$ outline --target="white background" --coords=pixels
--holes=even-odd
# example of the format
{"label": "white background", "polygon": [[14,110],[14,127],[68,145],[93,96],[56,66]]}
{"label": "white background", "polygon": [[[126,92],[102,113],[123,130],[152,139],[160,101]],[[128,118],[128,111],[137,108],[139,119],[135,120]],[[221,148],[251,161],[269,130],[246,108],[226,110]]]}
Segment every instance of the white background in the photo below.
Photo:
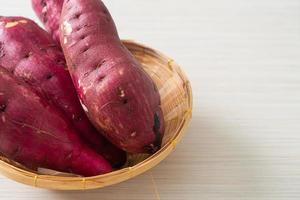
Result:
{"label": "white background", "polygon": [[[21,185],[0,176],[0,199],[21,200],[106,200],[110,199],[125,200],[158,199],[154,192],[154,185],[150,179],[153,175],[161,200],[196,200],[200,199],[211,200],[300,200],[300,0],[186,0],[182,1],[166,0],[107,0],[105,1],[116,21],[122,38],[127,39],[134,39],[161,50],[174,58],[187,73],[192,83],[194,94],[194,116],[189,131],[174,153],[152,170],[130,181],[100,190],[81,192],[58,192],[36,189]],[[0,15],[22,15],[36,19],[28,0],[1,0]]]}

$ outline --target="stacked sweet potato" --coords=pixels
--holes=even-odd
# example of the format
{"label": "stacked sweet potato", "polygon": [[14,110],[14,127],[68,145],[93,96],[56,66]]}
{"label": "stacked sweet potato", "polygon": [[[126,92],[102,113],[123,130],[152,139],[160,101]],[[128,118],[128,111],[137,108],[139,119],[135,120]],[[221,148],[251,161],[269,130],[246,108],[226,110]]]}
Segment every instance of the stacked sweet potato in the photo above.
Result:
{"label": "stacked sweet potato", "polygon": [[31,20],[23,17],[0,17],[0,153],[5,156],[32,169],[45,168],[87,176],[99,175],[120,167],[126,162],[126,152],[135,153],[154,153],[160,148],[164,130],[164,124],[162,111],[160,107],[160,96],[154,83],[127,49],[120,40],[112,18],[102,1],[96,0],[32,0],[33,7],[38,16],[45,25],[48,33]]}

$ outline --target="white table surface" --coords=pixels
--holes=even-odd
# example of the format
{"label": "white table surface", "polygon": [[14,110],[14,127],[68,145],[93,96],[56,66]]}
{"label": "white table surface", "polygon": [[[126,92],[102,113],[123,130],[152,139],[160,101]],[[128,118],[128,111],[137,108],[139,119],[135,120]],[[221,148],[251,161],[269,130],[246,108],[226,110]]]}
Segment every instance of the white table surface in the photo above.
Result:
{"label": "white table surface", "polygon": [[[300,0],[186,0],[182,1],[166,0],[105,0],[117,24],[122,38],[137,40],[161,50],[174,58],[187,73],[192,83],[194,94],[194,115],[189,131],[174,153],[152,170],[130,181],[99,190],[80,192],[62,192],[42,190],[24,186],[0,176],[0,199],[8,200],[110,200],[157,200],[199,200],[300,200]],[[36,19],[28,0],[1,0],[0,15],[22,15]],[[151,176],[153,176],[159,194],[157,198]]]}

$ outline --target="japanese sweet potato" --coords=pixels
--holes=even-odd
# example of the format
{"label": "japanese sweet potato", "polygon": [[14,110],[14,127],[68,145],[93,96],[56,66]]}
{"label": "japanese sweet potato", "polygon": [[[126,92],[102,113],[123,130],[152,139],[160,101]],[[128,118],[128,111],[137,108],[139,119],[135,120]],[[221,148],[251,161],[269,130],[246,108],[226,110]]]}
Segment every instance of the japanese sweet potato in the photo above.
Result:
{"label": "japanese sweet potato", "polygon": [[98,175],[112,171],[110,164],[102,157],[90,149],[81,142],[74,128],[59,110],[40,96],[26,84],[17,79],[8,71],[0,66],[0,153],[9,158],[20,163],[29,168],[34,169],[41,167],[65,172],[69,172],[87,176]]}
{"label": "japanese sweet potato", "polygon": [[50,35],[31,20],[20,17],[0,17],[0,65],[4,66],[16,76],[29,84],[38,92],[58,107],[70,120],[74,126],[81,134],[82,138],[86,140],[95,150],[109,160],[113,166],[117,167],[123,164],[126,160],[126,153],[114,146],[103,137],[94,127],[89,121],[81,106],[71,78],[66,68],[65,59],[61,50],[53,41]]}
{"label": "japanese sweet potato", "polygon": [[59,21],[63,4],[64,0],[32,0],[32,6],[35,12],[44,25],[47,30],[54,37],[52,38],[58,42],[59,42]]}
{"label": "japanese sweet potato", "polygon": [[111,16],[102,1],[96,0],[67,0],[64,2],[60,24],[60,35],[61,43],[73,81],[86,112],[90,119],[99,130],[103,129],[106,137],[113,143],[124,150],[133,153],[154,153],[160,148],[164,130],[164,123],[162,111],[160,105],[160,96],[156,86],[150,77],[122,43],[119,38],[115,25]]}

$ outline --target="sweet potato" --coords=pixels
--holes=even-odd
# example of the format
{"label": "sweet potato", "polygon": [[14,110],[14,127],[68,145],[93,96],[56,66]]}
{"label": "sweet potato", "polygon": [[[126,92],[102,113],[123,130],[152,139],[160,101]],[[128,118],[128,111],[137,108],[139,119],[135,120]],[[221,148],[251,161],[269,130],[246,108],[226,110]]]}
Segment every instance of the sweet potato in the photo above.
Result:
{"label": "sweet potato", "polygon": [[58,42],[59,42],[59,21],[61,13],[64,0],[32,0],[32,6],[35,12],[44,25],[48,32],[52,35],[54,40]]}
{"label": "sweet potato", "polygon": [[64,172],[69,172],[87,176],[98,175],[112,171],[110,164],[102,157],[83,144],[81,142],[72,126],[69,122],[55,106],[51,105],[24,83],[15,78],[4,68],[0,67],[0,152],[5,156],[24,165],[29,168],[34,169],[39,167],[52,169]]}
{"label": "sweet potato", "polygon": [[4,66],[17,77],[25,81],[33,87],[38,92],[62,110],[66,116],[70,119],[75,127],[84,139],[99,153],[109,160],[115,168],[125,163],[126,159],[126,153],[114,146],[103,137],[93,126],[89,121],[79,102],[78,97],[71,78],[67,70],[63,53],[52,40],[50,35],[42,29],[35,23],[28,19],[20,17],[0,17],[0,65]]}
{"label": "sweet potato", "polygon": [[111,16],[102,1],[96,0],[65,0],[63,7],[60,25],[60,35],[61,43],[67,62],[68,67],[80,98],[90,119],[99,130],[103,129],[106,137],[113,143],[124,150],[133,153],[154,153],[160,148],[164,130],[164,123],[162,111],[160,105],[160,96],[156,86],[152,80],[142,68],[142,67],[120,41],[115,25]]}

